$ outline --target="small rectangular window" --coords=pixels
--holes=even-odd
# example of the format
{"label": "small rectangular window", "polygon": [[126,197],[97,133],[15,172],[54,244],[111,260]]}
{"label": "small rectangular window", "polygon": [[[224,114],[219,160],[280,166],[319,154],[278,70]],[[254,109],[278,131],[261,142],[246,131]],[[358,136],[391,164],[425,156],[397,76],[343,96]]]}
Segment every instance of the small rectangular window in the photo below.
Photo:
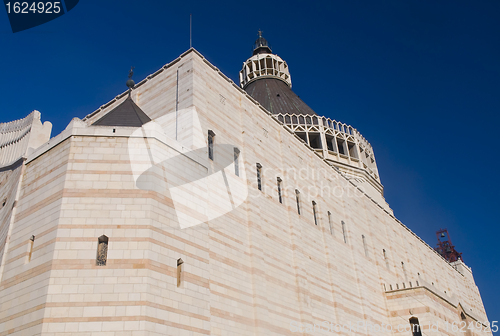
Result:
{"label": "small rectangular window", "polygon": [[258,190],[262,191],[262,165],[259,163],[256,164],[257,172],[256,170],[257,176],[257,184]]}
{"label": "small rectangular window", "polygon": [[238,148],[235,147],[234,150],[234,161],[235,175],[238,176],[239,176],[239,156],[240,152]]}
{"label": "small rectangular window", "polygon": [[282,193],[281,186],[282,180],[279,176],[277,179],[277,187],[279,202],[282,203],[283,203],[282,198]]}
{"label": "small rectangular window", "polygon": [[312,201],[313,212],[314,220],[315,225],[318,225],[317,215],[316,206],[316,202],[314,201]]}
{"label": "small rectangular window", "polygon": [[180,257],[177,261],[177,287],[180,287],[182,283],[183,272],[182,268],[184,267],[182,266],[184,262],[183,261]]}
{"label": "small rectangular window", "polygon": [[348,146],[349,156],[352,158],[358,158],[358,156],[356,148],[356,144],[351,142],[347,142]]}
{"label": "small rectangular window", "polygon": [[342,155],[347,155],[346,151],[347,151],[346,147],[345,140],[341,139],[342,138],[337,138],[337,142],[338,152]]}
{"label": "small rectangular window", "polygon": [[420,327],[418,318],[414,317],[413,317],[409,319],[409,320],[411,328],[412,336],[422,336],[421,327]]}
{"label": "small rectangular window", "polygon": [[330,151],[335,152],[337,151],[336,148],[334,141],[335,141],[333,136],[327,135],[325,135],[326,142],[327,146],[327,149]]}
{"label": "small rectangular window", "polygon": [[331,212],[329,210],[328,212],[328,217],[329,227],[331,235],[335,234],[334,233],[332,220],[331,216]]}
{"label": "small rectangular window", "polygon": [[321,133],[309,133],[310,146],[313,148],[318,149],[322,149]]}
{"label": "small rectangular window", "polygon": [[208,155],[209,159],[213,161],[214,159],[214,143],[215,133],[211,130],[209,130],[208,133]]}
{"label": "small rectangular window", "polygon": [[98,245],[96,261],[96,265],[99,266],[105,266],[107,262],[108,242],[108,237],[104,235],[103,235],[98,238]]}
{"label": "small rectangular window", "polygon": [[35,237],[33,234],[30,238],[29,244],[28,261],[28,262],[31,261],[33,250],[34,245]]}
{"label": "small rectangular window", "polygon": [[301,214],[300,207],[300,195],[299,197],[300,191],[297,189],[295,190],[296,194],[296,198],[297,210],[299,215]]}

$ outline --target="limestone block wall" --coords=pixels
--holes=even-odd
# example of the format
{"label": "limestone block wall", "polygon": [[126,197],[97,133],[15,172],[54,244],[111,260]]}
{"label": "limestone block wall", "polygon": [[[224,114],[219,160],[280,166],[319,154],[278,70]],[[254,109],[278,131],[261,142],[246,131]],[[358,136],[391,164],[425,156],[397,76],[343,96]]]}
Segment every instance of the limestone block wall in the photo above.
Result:
{"label": "limestone block wall", "polygon": [[[419,278],[435,283],[437,291],[456,294],[464,304],[470,306],[476,316],[484,321],[486,317],[477,287],[470,279],[459,273],[414,234],[392,216],[390,211],[382,208],[327,165],[282,127],[250,100],[237,93],[232,84],[215,71],[207,67],[204,60],[196,59],[195,74],[195,104],[207,129],[222,130],[219,142],[234,143],[243,148],[249,183],[253,188],[249,193],[252,204],[248,206],[248,225],[250,245],[260,247],[252,252],[252,265],[258,265],[252,276],[254,288],[253,296],[257,298],[265,292],[254,313],[257,325],[274,324],[300,316],[301,320],[309,322],[326,320],[355,321],[362,319],[388,322],[388,311],[382,283],[401,282]],[[255,191],[256,162],[264,167],[264,192]],[[285,193],[284,204],[279,204],[276,186],[277,177],[282,177]],[[293,291],[300,299],[294,304],[283,310],[281,298],[290,296]],[[301,215],[297,214],[294,189],[301,191]],[[225,278],[225,285],[236,291],[239,278]],[[317,204],[318,226],[314,225],[312,206],[313,199]],[[342,220],[345,224],[346,244],[342,234]],[[232,316],[221,307],[221,317]],[[334,234],[330,234],[328,210]],[[281,280],[288,285],[291,292],[286,292]],[[245,313],[239,317],[243,329]],[[223,105],[219,99],[220,95],[226,98]],[[252,190],[260,196],[252,198]],[[275,278],[271,275],[285,270]],[[211,281],[218,275],[212,273]],[[221,326],[229,322],[222,320]],[[234,273],[242,272],[239,267]],[[309,172],[301,176],[304,170]],[[294,265],[291,270],[287,265]]]}
{"label": "limestone block wall", "polygon": [[[200,334],[206,334],[209,311],[209,299],[206,275],[208,271],[208,242],[196,230],[177,230],[176,212],[168,195],[159,190],[140,190],[136,188],[131,171],[128,153],[129,141],[126,137],[72,137],[70,155],[66,177],[64,203],[61,208],[61,216],[58,228],[59,242],[56,246],[53,259],[63,266],[51,273],[54,284],[50,287],[48,299],[53,305],[45,313],[48,322],[43,324],[46,335],[59,334],[84,335],[90,332],[94,335],[107,334],[118,335],[141,331],[145,335],[181,334],[187,330]],[[96,256],[98,237],[105,235],[110,239],[106,266],[96,266]],[[181,257],[185,262],[183,287],[176,288],[176,262]],[[155,177],[154,184],[159,182]]]}
{"label": "limestone block wall", "polygon": [[[63,142],[42,157],[34,160],[24,167],[19,194],[2,264],[2,270],[0,286],[0,335],[35,335],[40,334],[47,300],[51,270],[58,267],[53,258],[54,248],[57,243],[58,235],[57,229],[62,201],[66,166],[68,159],[69,142]],[[29,240],[35,235],[34,241]]]}

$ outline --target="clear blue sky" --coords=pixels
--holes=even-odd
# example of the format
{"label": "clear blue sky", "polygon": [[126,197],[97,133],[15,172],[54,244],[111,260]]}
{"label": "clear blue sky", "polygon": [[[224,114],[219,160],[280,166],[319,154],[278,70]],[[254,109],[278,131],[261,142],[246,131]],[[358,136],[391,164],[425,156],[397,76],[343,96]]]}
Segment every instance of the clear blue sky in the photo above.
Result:
{"label": "clear blue sky", "polygon": [[446,227],[465,261],[474,271],[490,320],[500,320],[499,267],[497,254],[500,238],[498,153],[500,110],[500,1],[397,0],[393,1],[354,0],[314,1],[132,1],[120,0],[94,1],[82,0],[72,11],[53,21],[27,31],[12,34],[5,11],[0,9],[1,72],[0,83],[0,122],[21,118],[35,109],[41,111],[43,119],[53,122],[53,136],[61,132],[73,117],[83,117],[125,90],[125,83],[130,65],[135,66],[136,83],[189,48],[189,14],[193,13],[193,45],[211,62],[236,82],[243,61],[250,56],[252,44],[260,27],[273,47],[273,51],[285,59],[290,67],[294,91],[318,113],[350,124],[357,128],[373,145],[386,197],[397,217],[431,245],[435,245],[435,230]]}

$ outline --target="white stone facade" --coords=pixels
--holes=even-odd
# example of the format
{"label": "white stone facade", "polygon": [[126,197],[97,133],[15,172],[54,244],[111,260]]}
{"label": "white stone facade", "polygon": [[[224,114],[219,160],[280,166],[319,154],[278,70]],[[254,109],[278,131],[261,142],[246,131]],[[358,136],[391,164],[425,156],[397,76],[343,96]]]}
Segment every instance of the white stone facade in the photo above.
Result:
{"label": "white stone facade", "polygon": [[[63,132],[27,154],[21,165],[0,167],[0,192],[12,201],[1,210],[2,260],[0,277],[0,336],[62,336],[258,335],[333,334],[329,331],[295,332],[295,326],[328,322],[335,324],[364,323],[391,325],[394,329],[381,335],[412,335],[396,331],[399,324],[409,325],[409,319],[417,316],[426,333],[427,323],[460,323],[462,314],[469,321],[486,323],[487,317],[470,269],[461,262],[450,264],[394,217],[387,205],[366,193],[330,161],[301,142],[289,128],[264,109],[198,53],[193,48],[140,83],[132,93],[132,99],[153,120],[141,128],[90,126],[124,100],[125,93],[82,120],[75,118]],[[109,239],[106,266],[96,265],[98,242],[103,235]],[[214,160],[207,159],[207,136],[210,130],[215,135]],[[367,335],[372,333],[360,330],[342,335]],[[260,165],[261,189],[257,182],[257,169]],[[179,258],[183,263],[179,283]],[[278,180],[282,196],[279,202]],[[492,332],[470,333],[487,335]]]}

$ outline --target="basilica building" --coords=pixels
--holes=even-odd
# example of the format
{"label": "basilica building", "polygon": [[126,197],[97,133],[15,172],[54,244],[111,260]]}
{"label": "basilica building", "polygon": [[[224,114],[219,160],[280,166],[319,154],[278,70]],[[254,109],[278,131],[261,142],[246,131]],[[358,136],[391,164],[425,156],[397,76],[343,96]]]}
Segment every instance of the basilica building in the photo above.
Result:
{"label": "basilica building", "polygon": [[396,218],[385,198],[373,147],[354,126],[321,115],[324,111],[314,111],[292,91],[291,72],[285,59],[274,53],[266,39],[260,33],[251,56],[243,64],[237,84],[192,48],[136,84],[130,73],[127,90],[82,119],[74,118],[60,134],[51,136],[51,124],[36,110],[20,120],[0,124],[0,336],[54,336],[277,335],[462,335],[457,326],[467,335],[492,335],[481,297],[470,268],[458,257],[451,259],[436,251]]}

